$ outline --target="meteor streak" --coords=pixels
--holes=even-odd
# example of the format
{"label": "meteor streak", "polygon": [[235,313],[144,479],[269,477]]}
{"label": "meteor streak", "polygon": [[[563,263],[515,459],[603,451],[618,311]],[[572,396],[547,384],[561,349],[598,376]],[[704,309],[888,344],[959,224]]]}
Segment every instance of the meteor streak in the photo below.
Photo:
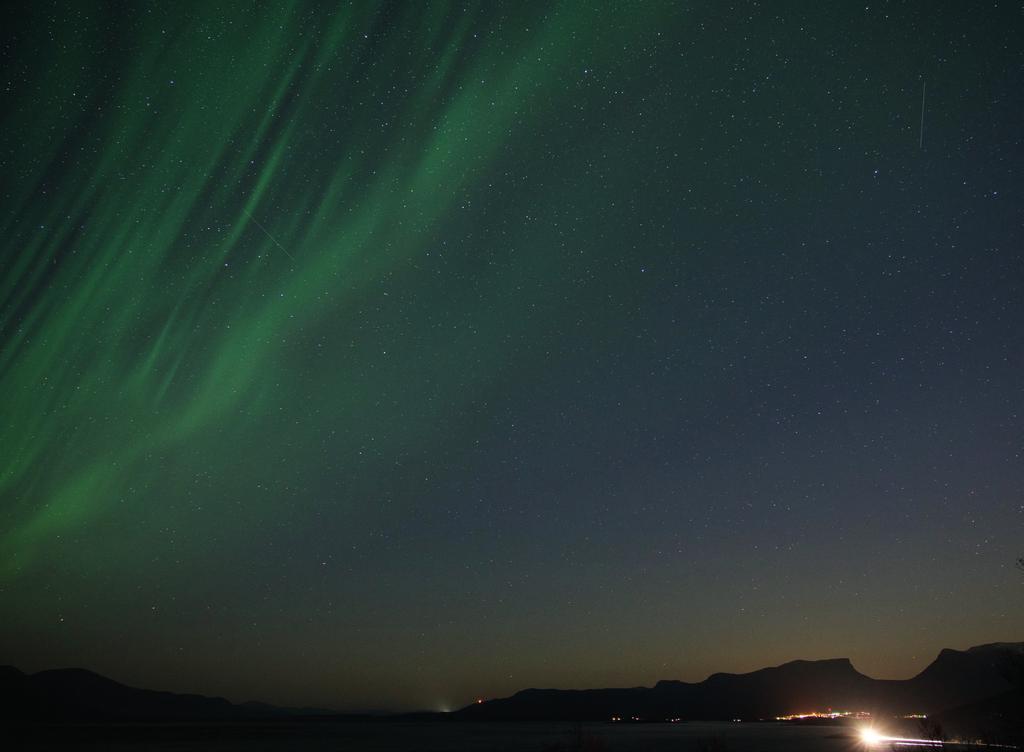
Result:
{"label": "meteor streak", "polygon": [[266,229],[261,223],[257,220],[243,207],[241,210],[252,222],[256,224],[259,229],[281,250],[290,258],[294,261],[296,260]]}

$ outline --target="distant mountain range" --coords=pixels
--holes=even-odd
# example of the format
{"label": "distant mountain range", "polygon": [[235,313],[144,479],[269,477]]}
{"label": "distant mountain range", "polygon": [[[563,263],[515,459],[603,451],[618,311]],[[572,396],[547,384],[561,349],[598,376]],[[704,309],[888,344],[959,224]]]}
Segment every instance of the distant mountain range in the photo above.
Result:
{"label": "distant mountain range", "polygon": [[[1024,673],[1024,642],[983,645],[965,651],[945,650],[923,672],[908,680],[875,680],[856,671],[848,659],[796,661],[746,674],[715,674],[700,682],[660,681],[654,687],[579,690],[527,689],[507,698],[476,703],[444,717],[451,720],[608,720],[614,716],[647,720],[754,720],[828,709],[891,714],[934,714],[956,708],[995,707],[1019,700]],[[49,722],[160,721],[247,721],[332,715],[329,711],[312,708],[282,708],[260,703],[232,704],[227,699],[132,688],[84,669],[58,669],[28,675],[11,666],[0,666],[0,719]]]}
{"label": "distant mountain range", "polygon": [[323,715],[330,712],[313,708],[283,708],[256,702],[234,704],[223,698],[140,689],[127,686],[87,670],[74,668],[43,671],[29,675],[11,666],[0,666],[0,718],[23,721],[132,721],[257,720],[299,716]]}
{"label": "distant mountain range", "polygon": [[929,714],[977,703],[1018,689],[1024,658],[1024,643],[995,643],[961,651],[946,649],[919,675],[907,680],[877,680],[859,673],[848,659],[809,661],[800,660],[744,674],[713,674],[702,682],[660,681],[654,687],[579,690],[527,689],[512,696],[473,704],[457,712],[463,718],[477,720],[607,720],[613,717],[658,720],[677,718],[683,720],[755,720],[816,711],[862,711],[874,714]]}

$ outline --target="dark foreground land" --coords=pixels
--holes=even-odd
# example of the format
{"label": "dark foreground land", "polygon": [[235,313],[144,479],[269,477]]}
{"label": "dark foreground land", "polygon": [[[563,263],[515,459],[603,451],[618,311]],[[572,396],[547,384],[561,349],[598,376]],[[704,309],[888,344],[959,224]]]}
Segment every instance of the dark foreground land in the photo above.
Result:
{"label": "dark foreground land", "polygon": [[897,744],[888,741],[870,747],[861,736],[865,721],[845,720],[802,722],[694,722],[664,723],[476,722],[451,719],[343,719],[338,717],[313,720],[308,718],[253,721],[150,723],[126,723],[16,724],[7,727],[5,736],[14,749],[55,751],[71,749],[166,752],[230,752],[248,750],[271,752],[324,752],[331,750],[378,752],[814,752],[910,752],[940,749],[957,752],[997,749],[982,745],[947,742],[941,747],[909,742],[920,735],[919,722],[907,719],[886,721],[885,732],[905,738]]}
{"label": "dark foreground land", "polygon": [[87,749],[133,750],[220,752],[247,750],[319,752],[329,750],[380,752],[418,751],[443,752],[568,752],[576,750],[618,752],[700,752],[845,752],[861,748],[853,728],[838,726],[814,726],[773,723],[681,723],[677,724],[547,723],[542,722],[500,723],[400,721],[307,722],[274,721],[241,723],[112,724],[82,724],[22,727],[13,730],[16,749],[48,750]]}

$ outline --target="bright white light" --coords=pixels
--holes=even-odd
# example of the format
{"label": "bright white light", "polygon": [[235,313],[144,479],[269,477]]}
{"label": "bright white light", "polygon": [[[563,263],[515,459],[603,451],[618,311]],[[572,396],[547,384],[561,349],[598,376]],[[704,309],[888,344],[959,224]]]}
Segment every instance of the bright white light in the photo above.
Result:
{"label": "bright white light", "polygon": [[861,738],[864,743],[869,746],[874,746],[878,744],[883,740],[883,736],[881,735],[873,729],[869,728],[865,728],[861,730]]}
{"label": "bright white light", "polygon": [[874,747],[883,744],[890,744],[894,746],[934,747],[939,748],[943,747],[945,743],[939,740],[908,738],[896,737],[884,735],[871,728],[863,728],[860,732],[861,739],[865,746],[870,747]]}

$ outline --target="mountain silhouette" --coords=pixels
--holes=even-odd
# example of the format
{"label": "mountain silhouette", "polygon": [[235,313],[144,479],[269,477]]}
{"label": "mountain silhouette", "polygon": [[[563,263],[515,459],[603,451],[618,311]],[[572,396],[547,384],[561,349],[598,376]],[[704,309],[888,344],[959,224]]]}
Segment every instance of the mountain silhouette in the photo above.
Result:
{"label": "mountain silhouette", "polygon": [[224,698],[132,688],[87,670],[74,668],[43,671],[29,675],[12,666],[0,666],[0,718],[21,721],[114,721],[245,720],[297,715],[324,714],[327,710],[280,708],[262,703],[233,704]]}
{"label": "mountain silhouette", "polygon": [[[908,680],[877,680],[859,673],[848,659],[800,660],[743,674],[716,673],[699,683],[665,680],[652,687],[583,690],[525,689],[510,697],[477,703],[446,716],[450,720],[607,720],[614,716],[655,721],[673,718],[688,720],[754,720],[829,709],[895,714],[924,713],[930,715],[952,710],[961,715],[976,707],[995,714],[1021,693],[1018,678],[1024,671],[1024,642],[988,644],[961,651],[945,649],[923,672]],[[0,719],[23,722],[192,721],[236,721],[324,715],[331,712],[313,708],[283,708],[256,702],[234,704],[223,698],[133,688],[84,669],[68,668],[26,674],[12,666],[0,666]]]}
{"label": "mountain silhouette", "polygon": [[744,674],[714,674],[701,682],[661,681],[651,688],[573,690],[527,689],[512,696],[473,704],[457,712],[460,717],[477,720],[606,720],[616,715],[621,718],[702,720],[763,719],[799,713],[832,709],[887,714],[932,713],[981,701],[1013,690],[1008,668],[1024,660],[1024,643],[995,643],[960,651],[945,649],[923,672],[908,680],[877,680],[859,673],[848,659],[797,661]]}

